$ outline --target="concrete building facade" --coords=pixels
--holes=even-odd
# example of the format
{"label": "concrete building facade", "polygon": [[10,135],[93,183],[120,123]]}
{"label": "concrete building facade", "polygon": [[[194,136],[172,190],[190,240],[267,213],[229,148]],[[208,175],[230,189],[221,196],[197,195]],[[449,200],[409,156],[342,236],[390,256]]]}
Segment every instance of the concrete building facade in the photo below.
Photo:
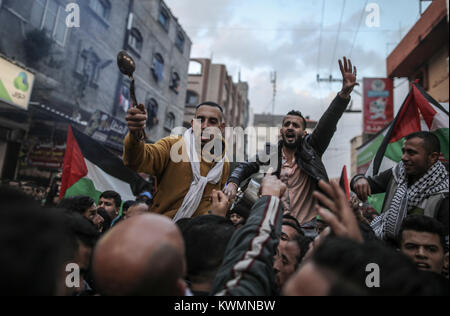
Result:
{"label": "concrete building facade", "polygon": [[249,108],[250,104],[248,98],[249,88],[248,83],[239,81],[235,84],[228,73],[225,65],[215,64],[209,59],[196,58],[191,60],[189,68],[189,75],[186,99],[186,105],[184,123],[184,127],[189,127],[192,119],[195,113],[195,107],[202,102],[211,101],[216,103],[223,107],[227,126],[234,127],[240,126],[245,129],[248,125],[249,117]]}
{"label": "concrete building facade", "polygon": [[[170,134],[171,129],[182,124],[185,104],[189,58],[192,42],[164,2],[160,0],[127,1],[100,0],[72,1],[66,0],[0,0],[0,53],[2,57],[30,71],[35,74],[35,82],[28,109],[20,109],[0,101],[0,158],[0,176],[4,178],[26,178],[40,180],[49,178],[59,171],[61,165],[35,164],[29,162],[30,151],[40,142],[55,147],[64,145],[68,123],[101,142],[111,150],[113,154],[120,155],[122,138],[126,133],[125,114],[130,105],[129,79],[119,72],[116,61],[118,52],[125,49],[136,62],[135,80],[137,101],[145,105],[149,113],[148,142],[154,142]],[[79,16],[79,27],[68,27],[67,21],[72,13]]]}
{"label": "concrete building facade", "polygon": [[387,58],[387,75],[392,78],[397,77],[407,77],[411,83],[418,79],[420,83],[429,94],[439,102],[449,102],[449,31],[448,10],[446,0],[434,0],[416,23]]}

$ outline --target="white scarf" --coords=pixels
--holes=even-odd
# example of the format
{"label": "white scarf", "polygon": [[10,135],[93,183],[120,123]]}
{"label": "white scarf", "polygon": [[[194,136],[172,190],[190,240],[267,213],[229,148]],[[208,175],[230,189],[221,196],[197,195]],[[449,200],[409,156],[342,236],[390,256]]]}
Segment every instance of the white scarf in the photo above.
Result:
{"label": "white scarf", "polygon": [[194,139],[194,134],[192,128],[184,132],[183,138],[191,166],[193,175],[193,179],[190,188],[173,220],[175,222],[183,218],[190,218],[196,211],[202,199],[205,188],[208,183],[217,184],[221,180],[224,163],[224,157],[211,169],[206,177],[201,176],[200,169],[200,161],[199,161]]}

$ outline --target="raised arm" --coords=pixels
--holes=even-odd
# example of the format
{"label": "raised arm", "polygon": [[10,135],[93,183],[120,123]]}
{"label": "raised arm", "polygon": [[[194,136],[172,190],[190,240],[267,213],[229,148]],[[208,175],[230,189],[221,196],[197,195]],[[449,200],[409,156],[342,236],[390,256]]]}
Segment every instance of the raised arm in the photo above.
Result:
{"label": "raised arm", "polygon": [[137,172],[144,172],[159,177],[167,165],[170,159],[170,153],[172,142],[169,138],[165,138],[154,144],[146,144],[142,136],[142,132],[146,125],[147,115],[144,105],[141,104],[137,107],[133,107],[128,110],[126,118],[129,130],[130,131],[125,138],[124,142],[123,161],[125,166]]}
{"label": "raised arm", "polygon": [[343,83],[342,88],[338,95],[332,102],[326,112],[323,114],[310,138],[310,144],[321,156],[325,152],[336,130],[337,124],[350,101],[350,96],[355,86],[359,85],[356,80],[357,76],[357,69],[352,65],[351,60],[344,57],[343,62],[339,59],[339,65],[342,76]]}

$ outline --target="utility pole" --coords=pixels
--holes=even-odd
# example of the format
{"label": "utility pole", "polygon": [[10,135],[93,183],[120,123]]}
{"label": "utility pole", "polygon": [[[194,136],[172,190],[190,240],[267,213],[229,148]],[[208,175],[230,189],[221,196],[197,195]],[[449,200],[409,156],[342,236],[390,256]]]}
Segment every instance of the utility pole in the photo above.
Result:
{"label": "utility pole", "polygon": [[278,72],[274,71],[272,72],[271,73],[271,82],[273,86],[273,91],[272,108],[272,124],[274,124],[275,106],[276,102],[277,84],[277,73]]}
{"label": "utility pole", "polygon": [[[327,82],[331,83],[336,82],[341,82],[342,84],[343,80],[341,79],[335,78],[331,75],[327,78],[320,78],[320,76],[318,73],[316,79],[318,83],[323,82]],[[346,113],[362,113],[362,111],[360,110],[352,110],[353,102],[353,100],[352,100],[349,107],[345,112]],[[362,94],[358,91],[354,89],[353,92],[360,96],[362,96]],[[357,80],[357,82],[362,82],[362,80]]]}

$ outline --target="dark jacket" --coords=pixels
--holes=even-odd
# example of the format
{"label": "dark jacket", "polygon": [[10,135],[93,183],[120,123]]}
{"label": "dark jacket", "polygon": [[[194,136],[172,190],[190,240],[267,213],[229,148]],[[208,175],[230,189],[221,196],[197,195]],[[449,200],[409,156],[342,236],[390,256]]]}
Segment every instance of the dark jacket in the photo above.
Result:
{"label": "dark jacket", "polygon": [[[398,185],[393,173],[393,169],[391,168],[373,177],[366,177],[362,175],[356,175],[352,180],[350,184],[351,189],[354,191],[354,185],[357,180],[364,178],[368,180],[372,194],[386,193],[382,209],[382,214],[389,210],[390,205],[397,189]],[[410,213],[407,215],[416,214],[428,216],[436,219],[444,225],[446,235],[449,235],[449,199],[448,192],[444,193],[438,193],[431,196],[422,202],[421,208],[417,208],[409,212]]]}
{"label": "dark jacket", "polygon": [[264,196],[257,201],[253,207],[251,214],[245,225],[235,232],[227,246],[222,265],[219,269],[212,287],[211,295],[222,296],[269,296],[274,294],[275,283],[274,281],[273,262],[276,249],[280,239],[281,234],[282,212],[280,206],[280,199],[272,196]]}
{"label": "dark jacket", "polygon": [[[310,176],[316,180],[323,180],[328,181],[328,175],[322,161],[322,157],[328,146],[336,130],[337,124],[351,99],[345,100],[338,95],[333,101],[318,123],[312,134],[306,136],[301,143],[295,155],[298,166]],[[277,166],[275,174],[279,177],[280,175],[282,159],[282,144],[280,140],[277,151],[277,157],[271,157],[269,162],[265,163],[261,162],[258,154],[255,162],[246,162],[239,164],[228,179],[228,183],[233,182],[239,186],[241,182],[260,170],[260,165],[269,165],[273,158],[277,161]]]}

